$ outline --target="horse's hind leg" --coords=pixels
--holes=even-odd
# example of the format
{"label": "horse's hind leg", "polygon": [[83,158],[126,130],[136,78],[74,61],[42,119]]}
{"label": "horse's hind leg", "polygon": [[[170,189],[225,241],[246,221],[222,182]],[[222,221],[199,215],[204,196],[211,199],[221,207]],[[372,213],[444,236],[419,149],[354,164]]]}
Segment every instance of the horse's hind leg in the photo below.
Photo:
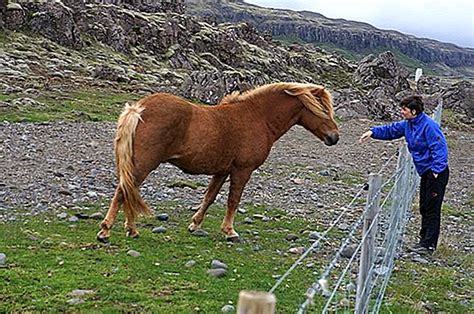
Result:
{"label": "horse's hind leg", "polygon": [[234,172],[231,175],[231,181],[229,195],[228,200],[228,204],[225,216],[223,222],[221,226],[221,230],[226,234],[228,242],[229,241],[235,242],[239,241],[239,234],[234,230],[233,225],[235,214],[236,209],[238,208],[243,190],[250,177],[253,170],[242,169]]}
{"label": "horse's hind leg", "polygon": [[[134,163],[135,161],[134,175],[135,183],[137,190],[149,174],[151,172],[158,167],[160,163],[159,159],[149,153],[149,151],[143,152],[142,147],[137,147],[139,148],[135,148]],[[126,231],[126,235],[129,237],[135,238],[139,236],[139,232],[137,230],[135,221],[136,219],[136,214],[129,213],[125,212],[125,221],[124,226]],[[155,151],[159,152],[158,150]]]}
{"label": "horse's hind leg", "polygon": [[118,187],[115,191],[115,193],[110,205],[109,209],[104,219],[101,224],[101,229],[97,235],[97,240],[104,243],[107,243],[110,236],[111,230],[114,223],[116,219],[119,207],[123,200],[123,196],[121,191]]}
{"label": "horse's hind leg", "polygon": [[207,190],[203,200],[197,212],[193,215],[192,219],[192,223],[189,225],[188,230],[192,232],[200,228],[203,221],[208,208],[214,202],[216,197],[224,182],[228,175],[229,174],[223,175],[217,175],[213,176],[210,182]]}

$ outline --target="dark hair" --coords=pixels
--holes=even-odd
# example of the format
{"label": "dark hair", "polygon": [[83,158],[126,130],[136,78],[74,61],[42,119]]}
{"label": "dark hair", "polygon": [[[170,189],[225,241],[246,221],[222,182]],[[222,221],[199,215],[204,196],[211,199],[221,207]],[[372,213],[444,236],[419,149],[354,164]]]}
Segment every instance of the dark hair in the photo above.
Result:
{"label": "dark hair", "polygon": [[419,113],[424,111],[424,104],[421,96],[410,96],[403,99],[400,104],[401,107],[405,107],[411,110],[415,110],[417,116]]}

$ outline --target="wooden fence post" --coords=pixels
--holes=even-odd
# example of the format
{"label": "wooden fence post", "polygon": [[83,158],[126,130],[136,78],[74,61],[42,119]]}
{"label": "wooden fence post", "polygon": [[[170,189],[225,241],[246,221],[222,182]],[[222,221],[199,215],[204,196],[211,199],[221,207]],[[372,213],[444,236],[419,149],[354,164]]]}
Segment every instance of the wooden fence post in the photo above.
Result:
{"label": "wooden fence post", "polygon": [[[373,227],[369,230],[368,230],[375,218],[379,210],[379,205],[381,194],[380,192],[382,180],[382,176],[379,174],[369,174],[369,189],[367,199],[367,204],[364,213],[363,237],[365,237],[362,246],[357,287],[356,304],[355,313],[361,313],[365,312],[367,300],[367,296],[369,295],[369,288],[365,287],[369,271],[373,262],[373,258],[375,235],[377,230],[376,226],[377,224],[375,221]],[[367,281],[367,285],[371,284]]]}
{"label": "wooden fence post", "polygon": [[276,300],[274,294],[265,292],[253,291],[241,291],[239,294],[239,299],[237,307],[237,314],[275,314]]}

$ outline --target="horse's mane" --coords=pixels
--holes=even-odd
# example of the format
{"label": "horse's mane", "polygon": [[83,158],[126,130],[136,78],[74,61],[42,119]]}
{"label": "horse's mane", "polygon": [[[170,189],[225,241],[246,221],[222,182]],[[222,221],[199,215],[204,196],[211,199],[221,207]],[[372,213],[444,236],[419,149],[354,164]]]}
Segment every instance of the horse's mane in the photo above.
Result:
{"label": "horse's mane", "polygon": [[262,95],[272,93],[279,93],[283,92],[289,95],[297,97],[304,105],[307,108],[317,116],[327,117],[333,115],[333,103],[331,95],[323,86],[313,84],[309,84],[286,82],[280,82],[261,86],[254,89],[242,92],[236,91],[224,97],[220,103],[221,104],[237,103],[250,100],[261,97]]}

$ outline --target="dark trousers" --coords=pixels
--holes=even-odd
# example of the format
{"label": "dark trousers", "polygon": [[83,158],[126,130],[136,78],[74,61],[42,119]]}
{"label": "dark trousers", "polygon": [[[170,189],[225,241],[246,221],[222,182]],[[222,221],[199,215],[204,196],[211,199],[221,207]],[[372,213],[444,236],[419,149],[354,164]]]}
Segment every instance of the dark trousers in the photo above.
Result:
{"label": "dark trousers", "polygon": [[437,247],[438,240],[440,232],[441,208],[445,192],[449,177],[449,170],[448,166],[445,170],[438,174],[437,178],[434,177],[432,171],[430,170],[426,172],[421,176],[420,189],[420,200],[419,207],[422,220],[420,232],[420,245],[427,248],[434,249]]}

